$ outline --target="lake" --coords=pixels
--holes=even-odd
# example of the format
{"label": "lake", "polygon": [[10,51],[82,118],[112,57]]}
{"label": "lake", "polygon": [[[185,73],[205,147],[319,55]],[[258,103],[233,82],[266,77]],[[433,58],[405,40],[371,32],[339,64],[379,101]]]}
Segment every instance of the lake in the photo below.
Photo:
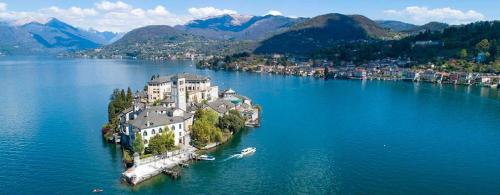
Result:
{"label": "lake", "polygon": [[[500,194],[500,90],[483,88],[406,82],[380,81],[325,80],[310,78],[251,73],[202,70],[196,69],[191,61],[152,62],[148,61],[65,59],[41,57],[0,57],[0,131],[0,194],[77,194],[88,193],[95,188],[103,188],[105,193],[223,194]],[[263,108],[262,127],[247,130],[235,136],[230,142],[211,152],[217,159],[211,162],[198,162],[183,170],[180,180],[172,180],[165,176],[159,176],[133,188],[120,182],[120,175],[123,170],[120,147],[102,141],[100,129],[107,119],[107,105],[112,89],[131,86],[133,90],[142,89],[152,74],[166,75],[185,72],[210,76],[219,89],[230,88],[249,97]],[[257,152],[250,157],[238,159],[228,157],[246,147],[257,147]]]}

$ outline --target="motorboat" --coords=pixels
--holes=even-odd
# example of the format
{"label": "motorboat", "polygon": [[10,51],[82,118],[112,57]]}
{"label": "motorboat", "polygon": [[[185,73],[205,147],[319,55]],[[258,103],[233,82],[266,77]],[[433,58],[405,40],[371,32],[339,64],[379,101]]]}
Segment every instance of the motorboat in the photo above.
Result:
{"label": "motorboat", "polygon": [[250,148],[246,148],[242,150],[240,154],[243,156],[244,156],[255,153],[256,152],[256,148],[254,147],[248,147]]}
{"label": "motorboat", "polygon": [[215,160],[215,157],[208,155],[201,155],[196,158],[199,160],[211,161]]}
{"label": "motorboat", "polygon": [[94,193],[98,193],[103,192],[103,189],[95,188],[97,189],[93,189],[92,192]]}

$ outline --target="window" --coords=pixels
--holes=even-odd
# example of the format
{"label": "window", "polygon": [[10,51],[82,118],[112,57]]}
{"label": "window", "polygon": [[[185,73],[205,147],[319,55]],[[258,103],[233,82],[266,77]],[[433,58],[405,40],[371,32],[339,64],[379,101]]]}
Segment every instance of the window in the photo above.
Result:
{"label": "window", "polygon": [[154,135],[156,133],[154,129],[152,129],[152,135]]}
{"label": "window", "polygon": [[148,141],[146,140],[144,140],[144,144],[148,144]]}
{"label": "window", "polygon": [[175,130],[175,126],[173,124],[172,126],[172,130]]}
{"label": "window", "polygon": [[179,129],[182,129],[182,124],[179,124]]}
{"label": "window", "polygon": [[179,137],[183,136],[182,135],[182,132],[179,132]]}
{"label": "window", "polygon": [[144,138],[146,135],[147,137],[147,132],[145,130],[143,133]]}
{"label": "window", "polygon": [[162,133],[162,128],[159,128],[159,133]]}

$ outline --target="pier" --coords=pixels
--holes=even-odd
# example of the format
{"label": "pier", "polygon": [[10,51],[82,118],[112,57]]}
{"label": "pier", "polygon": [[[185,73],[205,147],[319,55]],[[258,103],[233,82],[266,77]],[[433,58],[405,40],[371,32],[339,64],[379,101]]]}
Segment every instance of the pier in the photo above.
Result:
{"label": "pier", "polygon": [[130,168],[126,171],[122,173],[122,175],[125,181],[132,185],[135,185],[162,173],[170,175],[173,179],[177,179],[180,175],[180,167],[186,167],[188,162],[194,158],[195,154],[195,149],[191,147],[185,147],[185,148],[172,152],[170,152],[165,155],[161,155],[138,160],[136,156],[134,167]]}

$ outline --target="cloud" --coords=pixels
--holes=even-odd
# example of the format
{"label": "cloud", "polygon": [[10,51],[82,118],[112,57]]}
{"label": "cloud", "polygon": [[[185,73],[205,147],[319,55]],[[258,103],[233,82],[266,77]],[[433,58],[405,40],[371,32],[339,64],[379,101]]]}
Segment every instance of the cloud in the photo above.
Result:
{"label": "cloud", "polygon": [[95,4],[97,9],[102,10],[108,11],[115,10],[127,10],[132,8],[133,7],[121,1],[112,2],[108,1],[103,1],[99,3],[97,3]]}
{"label": "cloud", "polygon": [[2,11],[6,11],[7,9],[7,4],[5,3],[0,2],[0,13]]}
{"label": "cloud", "polygon": [[94,9],[86,9],[78,7],[71,7],[67,9],[64,9],[54,6],[48,8],[40,10],[40,12],[45,14],[50,15],[66,17],[80,17],[95,16],[98,14],[96,10]]}
{"label": "cloud", "polygon": [[271,10],[265,15],[268,15],[279,16],[283,14],[279,11],[275,10]]}
{"label": "cloud", "polygon": [[181,15],[175,14],[169,11],[167,6],[162,5],[158,5],[148,8],[135,7],[122,1],[109,1],[105,0],[94,4],[90,7],[74,7],[65,8],[54,6],[39,9],[32,11],[12,11],[7,9],[7,4],[0,2],[0,20],[7,20],[19,25],[34,21],[43,23],[49,18],[54,17],[75,26],[86,29],[92,28],[101,31],[126,32],[130,30],[148,25],[174,25],[183,24],[191,20],[198,18],[214,16],[225,14],[237,14],[236,11],[228,9],[219,9],[212,7],[189,8],[185,14]]}
{"label": "cloud", "polygon": [[171,13],[164,5],[158,5],[148,9],[135,7],[120,1],[110,2],[112,1],[102,1],[91,7],[84,8],[80,7],[74,7],[64,8],[53,6],[33,11],[26,12],[20,11],[9,11],[6,4],[0,2],[0,20],[12,21],[16,24],[22,24],[33,21],[44,22],[48,18],[54,17],[75,26],[86,29],[92,28],[103,31],[125,32],[140,27],[148,25],[174,25],[186,23],[194,17],[191,15],[178,15]]}
{"label": "cloud", "polygon": [[395,19],[401,20],[418,24],[422,24],[427,23],[433,21],[443,22],[451,24],[461,24],[473,22],[482,20],[486,20],[486,16],[478,12],[473,10],[463,11],[455,9],[449,8],[450,7],[432,9],[425,7],[411,6],[401,10],[395,10],[393,9],[384,11],[384,14]]}
{"label": "cloud", "polygon": [[166,8],[162,6],[158,6],[153,9],[149,10],[148,9],[148,13],[152,15],[163,16],[167,16],[171,14],[166,10]]}
{"label": "cloud", "polygon": [[204,18],[208,17],[221,15],[228,14],[236,14],[238,13],[234,10],[226,9],[219,9],[212,7],[203,7],[199,8],[189,8],[188,11],[194,18]]}

